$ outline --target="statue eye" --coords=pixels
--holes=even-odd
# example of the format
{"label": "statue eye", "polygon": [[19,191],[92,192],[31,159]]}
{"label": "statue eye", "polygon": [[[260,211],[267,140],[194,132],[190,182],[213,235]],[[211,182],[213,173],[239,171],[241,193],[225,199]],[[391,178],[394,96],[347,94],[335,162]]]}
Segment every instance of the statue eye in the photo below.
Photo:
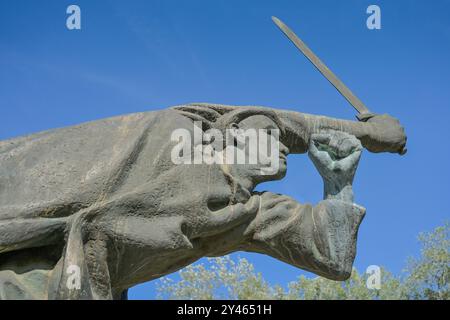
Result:
{"label": "statue eye", "polygon": [[213,135],[205,134],[205,139],[202,140],[202,144],[204,145],[208,145],[213,143],[215,141],[216,137]]}

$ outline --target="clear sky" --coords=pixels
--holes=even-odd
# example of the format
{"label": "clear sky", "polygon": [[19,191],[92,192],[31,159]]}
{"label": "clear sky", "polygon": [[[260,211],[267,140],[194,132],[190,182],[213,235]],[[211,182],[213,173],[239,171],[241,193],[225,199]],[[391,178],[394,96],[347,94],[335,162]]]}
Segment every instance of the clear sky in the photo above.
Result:
{"label": "clear sky", "polygon": [[[155,110],[187,102],[210,102],[241,105],[247,104],[268,106],[349,119],[355,118],[353,109],[274,26],[270,19],[273,14],[285,21],[375,113],[388,113],[399,118],[406,128],[409,150],[406,156],[364,153],[354,183],[355,201],[368,209],[360,230],[355,265],[362,272],[371,264],[381,265],[398,274],[408,257],[420,253],[416,235],[442,224],[450,215],[450,150],[448,141],[450,130],[450,0],[382,1],[349,0],[341,1],[220,0],[108,1],[66,0],[14,1],[0,0],[0,140],[39,131],[132,112]],[[318,202],[322,195],[322,180],[305,155],[290,155],[288,163],[288,174],[284,180],[264,185],[260,188],[289,195],[301,202]],[[247,258],[270,282],[283,284],[305,272],[269,257],[239,252],[239,256]],[[81,7],[82,29],[69,31],[66,27],[66,7],[74,3]],[[381,7],[381,30],[368,30],[366,9],[372,3]],[[154,283],[146,283],[130,290],[130,298],[150,299],[155,297]]]}

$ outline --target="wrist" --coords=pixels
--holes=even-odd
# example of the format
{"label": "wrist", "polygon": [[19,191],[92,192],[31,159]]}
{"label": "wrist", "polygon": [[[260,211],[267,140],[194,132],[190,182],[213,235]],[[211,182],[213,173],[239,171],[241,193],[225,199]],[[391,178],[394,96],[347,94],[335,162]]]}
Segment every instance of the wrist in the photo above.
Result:
{"label": "wrist", "polygon": [[344,202],[353,203],[353,192],[351,183],[342,183],[330,182],[324,181],[324,199],[331,199],[340,200]]}

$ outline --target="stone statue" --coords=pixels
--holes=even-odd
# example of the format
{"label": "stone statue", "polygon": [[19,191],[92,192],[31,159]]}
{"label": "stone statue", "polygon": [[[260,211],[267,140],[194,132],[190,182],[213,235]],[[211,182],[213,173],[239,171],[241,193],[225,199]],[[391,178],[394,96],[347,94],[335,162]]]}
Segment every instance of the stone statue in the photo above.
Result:
{"label": "stone statue", "polygon": [[[357,232],[366,210],[353,202],[352,183],[363,147],[372,152],[405,153],[406,136],[398,121],[390,116],[371,114],[367,108],[280,19],[273,17],[275,24],[353,106],[359,113],[357,122],[270,108],[247,106],[238,107],[212,104],[196,104],[177,106],[166,110],[140,113],[105,119],[0,142],[0,299],[126,299],[128,288],[173,272],[205,256],[218,256],[240,250],[266,254],[295,266],[334,280],[346,280],[350,275],[356,252]],[[285,195],[253,191],[259,183],[284,178],[287,168],[288,153],[307,153],[324,181],[324,199],[316,205],[302,204]]]}
{"label": "stone statue", "polygon": [[[397,120],[387,115],[367,115],[359,121],[342,120],[271,108],[247,106],[238,107],[212,104],[179,105],[165,110],[126,115],[43,132],[0,142],[0,299],[125,299],[128,287],[172,273],[204,256],[218,256],[239,250],[262,253],[330,279],[343,280],[350,276],[355,254],[357,231],[365,212],[365,208],[353,203],[352,182],[363,147],[372,152],[402,153],[406,142],[404,131]],[[174,131],[181,128],[195,135],[196,123],[200,123],[202,133],[212,129],[222,132],[230,128],[279,130],[279,169],[273,174],[261,174],[261,164],[173,163],[173,151],[178,142],[170,138]],[[255,186],[264,181],[282,179],[286,173],[286,155],[307,153],[323,178],[324,186],[324,200],[315,205],[302,204],[287,196],[268,192],[254,192]],[[194,139],[191,146],[205,146],[205,142]]]}

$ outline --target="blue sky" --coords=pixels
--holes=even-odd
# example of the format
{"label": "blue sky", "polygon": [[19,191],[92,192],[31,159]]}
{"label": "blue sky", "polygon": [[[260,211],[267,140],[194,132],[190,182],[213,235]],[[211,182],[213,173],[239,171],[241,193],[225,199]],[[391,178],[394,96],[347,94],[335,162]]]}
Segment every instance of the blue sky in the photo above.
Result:
{"label": "blue sky", "polygon": [[[211,102],[240,105],[247,104],[269,106],[350,119],[354,119],[354,110],[288,41],[269,19],[273,14],[284,20],[375,113],[388,113],[399,118],[406,128],[409,150],[406,156],[364,153],[354,183],[355,201],[368,209],[359,233],[358,252],[355,265],[362,272],[371,264],[386,266],[391,272],[400,273],[407,257],[419,253],[417,234],[442,224],[450,215],[449,186],[450,171],[449,126],[450,110],[450,1],[439,0],[431,1],[418,0],[376,1],[353,0],[337,1],[177,0],[149,1],[50,1],[0,0],[0,140],[48,129],[121,114],[159,109],[187,102]],[[290,155],[288,173],[284,180],[264,185],[260,188],[287,194],[302,202],[318,202],[322,195],[322,180],[305,155]],[[240,252],[236,254],[249,260],[272,283],[284,284],[305,272],[268,257]],[[65,25],[66,9],[71,3],[81,6],[82,30],[69,31]],[[380,5],[382,15],[382,30],[368,30],[366,26],[366,8],[371,4]],[[146,283],[130,290],[130,298],[148,299],[155,297],[154,283]]]}

